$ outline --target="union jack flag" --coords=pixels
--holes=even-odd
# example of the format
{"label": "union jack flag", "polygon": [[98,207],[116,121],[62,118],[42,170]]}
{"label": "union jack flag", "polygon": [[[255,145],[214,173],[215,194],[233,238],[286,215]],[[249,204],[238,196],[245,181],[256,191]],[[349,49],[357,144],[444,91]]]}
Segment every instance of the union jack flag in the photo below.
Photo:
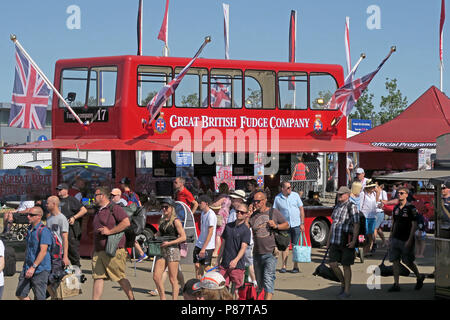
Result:
{"label": "union jack flag", "polygon": [[351,113],[352,109],[364,91],[375,76],[390,56],[395,50],[395,48],[391,48],[391,50],[387,57],[383,60],[376,70],[360,78],[347,83],[343,86],[336,90],[328,103],[327,108],[334,109],[339,108],[343,115],[347,116]]}
{"label": "union jack flag", "polygon": [[210,40],[209,36],[204,42],[193,58],[174,79],[164,86],[151,100],[148,104],[147,107],[150,113],[149,124],[153,121],[161,109],[164,104],[168,99],[175,91],[179,84],[190,68],[195,61],[198,57],[205,46]]}
{"label": "union jack flag", "polygon": [[27,58],[23,54],[16,45],[15,59],[16,61],[15,76],[9,120],[9,127],[32,129],[44,129],[46,118],[46,111],[49,99],[50,89]]}
{"label": "union jack flag", "polygon": [[[215,107],[216,108],[230,108],[232,107],[231,102],[231,96],[230,89],[229,91],[230,85],[228,84],[224,84],[216,80],[216,82],[212,84],[211,85],[211,106]],[[206,97],[202,104],[202,107],[206,107],[208,102]]]}

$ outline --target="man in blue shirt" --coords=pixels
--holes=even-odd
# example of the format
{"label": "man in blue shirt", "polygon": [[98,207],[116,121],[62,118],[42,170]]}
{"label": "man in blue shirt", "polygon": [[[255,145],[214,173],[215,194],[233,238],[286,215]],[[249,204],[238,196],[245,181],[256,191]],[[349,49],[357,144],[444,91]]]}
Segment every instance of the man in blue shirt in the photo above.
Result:
{"label": "man in blue shirt", "polygon": [[26,254],[23,269],[19,277],[19,282],[16,291],[17,298],[21,300],[30,300],[28,295],[31,289],[33,291],[35,300],[45,300],[49,274],[51,270],[51,258],[48,250],[52,242],[52,236],[51,232],[41,221],[43,214],[42,208],[38,207],[33,207],[27,216],[30,226],[29,226],[26,240],[27,242]]}
{"label": "man in blue shirt", "polygon": [[[305,217],[302,200],[297,192],[292,192],[291,184],[286,181],[281,183],[281,193],[275,197],[273,207],[280,211],[289,223],[290,228],[289,230],[292,244],[298,244],[300,238],[301,232],[304,232],[304,225]],[[289,247],[286,250],[282,252],[282,267],[279,273],[285,273],[289,254]],[[298,263],[294,261],[294,267],[291,273],[299,273]]]}

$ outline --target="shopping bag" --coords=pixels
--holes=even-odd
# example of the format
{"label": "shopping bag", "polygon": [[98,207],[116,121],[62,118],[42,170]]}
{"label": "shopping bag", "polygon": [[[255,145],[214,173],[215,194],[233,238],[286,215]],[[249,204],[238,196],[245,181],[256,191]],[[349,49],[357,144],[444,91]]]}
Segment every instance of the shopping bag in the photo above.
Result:
{"label": "shopping bag", "polygon": [[238,289],[238,300],[264,300],[265,293],[263,288],[258,294],[258,292],[257,287],[252,283],[245,283],[243,286]]}
{"label": "shopping bag", "polygon": [[188,252],[188,246],[186,242],[182,242],[184,243],[180,243],[179,246],[180,252],[180,256],[181,258],[185,258],[187,256]]}
{"label": "shopping bag", "polygon": [[[300,243],[293,246],[293,260],[294,262],[307,263],[311,262],[311,246],[308,246],[308,244],[306,238],[305,232],[301,232],[299,242]],[[303,241],[304,239],[304,243],[303,245]]]}

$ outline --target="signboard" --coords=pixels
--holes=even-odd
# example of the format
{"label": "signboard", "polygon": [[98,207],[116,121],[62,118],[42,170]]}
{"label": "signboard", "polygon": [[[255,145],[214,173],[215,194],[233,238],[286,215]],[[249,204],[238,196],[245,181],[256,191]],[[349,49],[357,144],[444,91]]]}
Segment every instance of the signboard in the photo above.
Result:
{"label": "signboard", "polygon": [[[109,117],[109,113],[107,108],[92,107],[85,108],[77,108],[75,112],[83,123],[87,121],[90,123],[93,122],[108,122]],[[64,123],[74,123],[78,121],[75,118],[69,111],[65,110],[64,115]]]}
{"label": "signboard", "polygon": [[191,152],[177,152],[176,155],[176,166],[179,167],[188,167],[192,166],[193,161],[193,157]]}
{"label": "signboard", "polygon": [[371,120],[361,119],[351,119],[351,130],[357,132],[363,132],[368,130],[372,128],[372,122]]}

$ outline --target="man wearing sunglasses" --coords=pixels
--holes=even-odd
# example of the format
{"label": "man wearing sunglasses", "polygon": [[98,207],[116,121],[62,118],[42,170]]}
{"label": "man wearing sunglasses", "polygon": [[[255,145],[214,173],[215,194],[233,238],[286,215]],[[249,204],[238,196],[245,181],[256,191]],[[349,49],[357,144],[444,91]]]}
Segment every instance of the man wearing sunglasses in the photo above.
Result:
{"label": "man wearing sunglasses", "polygon": [[[274,200],[273,208],[278,209],[289,223],[289,231],[292,244],[295,245],[299,243],[301,233],[305,231],[304,227],[305,215],[301,198],[297,192],[292,192],[291,184],[287,181],[281,182],[281,193],[276,196]],[[286,267],[290,249],[288,248],[282,252],[282,267],[279,273],[286,273]],[[292,273],[299,273],[298,263],[294,262]]]}
{"label": "man wearing sunglasses", "polygon": [[418,269],[414,262],[415,258],[414,241],[414,235],[417,228],[417,210],[414,205],[407,201],[409,190],[408,188],[402,187],[397,190],[399,203],[393,208],[393,222],[389,240],[389,260],[393,263],[394,285],[387,291],[392,292],[396,292],[400,291],[399,281],[400,261],[401,260],[413,271],[417,278],[416,283],[415,290],[419,290],[422,288],[425,276],[419,273]]}
{"label": "man wearing sunglasses", "polygon": [[[267,196],[262,190],[255,193],[253,200],[253,211],[249,223],[253,233],[254,247],[254,257],[255,273],[258,285],[258,294],[263,288],[265,292],[264,300],[271,300],[273,296],[275,280],[275,276],[277,261],[277,257],[278,252],[276,246],[275,238],[273,230],[285,230],[289,229],[289,224],[284,217],[278,210],[267,207]],[[270,216],[270,209],[273,214],[271,221]]]}
{"label": "man wearing sunglasses", "polygon": [[30,300],[29,295],[30,290],[33,290],[35,300],[45,300],[49,275],[51,270],[51,259],[50,254],[47,249],[52,243],[52,237],[50,229],[44,226],[41,221],[43,214],[42,208],[38,207],[33,207],[27,215],[30,225],[28,229],[26,241],[27,246],[25,259],[22,271],[19,277],[19,282],[16,291],[16,297],[20,300]]}
{"label": "man wearing sunglasses", "polygon": [[219,267],[219,271],[226,280],[226,285],[228,286],[230,282],[234,283],[236,289],[242,286],[243,284],[245,269],[245,262],[243,258],[247,248],[250,243],[250,230],[245,223],[246,220],[249,215],[248,206],[244,204],[241,204],[236,207],[236,221],[227,224],[222,235],[223,241],[224,241],[217,260]]}
{"label": "man wearing sunglasses", "polygon": [[130,282],[126,277],[126,263],[127,253],[125,249],[125,244],[126,240],[124,234],[120,241],[114,257],[107,255],[105,251],[108,235],[119,233],[123,231],[130,225],[130,221],[126,212],[118,205],[111,204],[109,199],[110,193],[109,188],[105,187],[100,187],[95,190],[94,199],[99,208],[97,213],[94,218],[93,224],[94,232],[94,254],[92,258],[92,266],[94,283],[93,286],[93,300],[99,300],[102,296],[104,284],[104,280],[111,280],[119,283],[121,287],[129,299],[133,301],[134,297]]}

